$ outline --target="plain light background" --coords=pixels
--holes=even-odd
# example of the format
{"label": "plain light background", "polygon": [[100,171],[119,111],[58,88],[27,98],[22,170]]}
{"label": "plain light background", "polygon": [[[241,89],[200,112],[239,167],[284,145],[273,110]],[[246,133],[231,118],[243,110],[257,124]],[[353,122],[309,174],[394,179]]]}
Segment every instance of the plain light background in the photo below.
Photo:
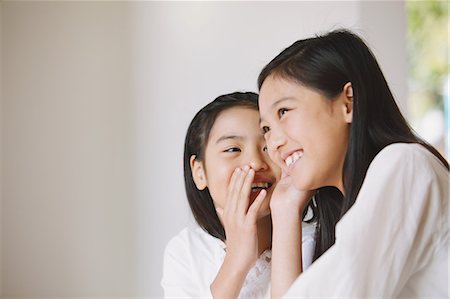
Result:
{"label": "plain light background", "polygon": [[184,193],[182,170],[182,153],[185,130],[196,111],[219,95],[235,91],[255,91],[258,73],[273,57],[296,40],[332,29],[347,27],[361,35],[372,48],[403,111],[407,114],[407,61],[405,45],[406,22],[404,5],[402,1],[287,2],[11,2],[0,2],[1,30],[1,122],[0,126],[1,180],[1,298],[88,298],[135,297],[158,298],[162,296],[160,285],[163,249],[168,240],[192,220]]}

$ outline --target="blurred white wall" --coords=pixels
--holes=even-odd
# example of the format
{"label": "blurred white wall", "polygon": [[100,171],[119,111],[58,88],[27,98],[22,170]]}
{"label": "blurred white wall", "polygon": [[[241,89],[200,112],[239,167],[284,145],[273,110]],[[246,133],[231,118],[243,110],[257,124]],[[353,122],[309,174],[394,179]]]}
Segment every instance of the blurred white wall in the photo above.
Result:
{"label": "blurred white wall", "polygon": [[398,103],[403,114],[408,117],[408,65],[406,45],[407,19],[405,5],[403,1],[395,0],[397,1],[365,1],[360,4],[358,19],[358,26],[362,28],[361,33],[368,42],[382,69],[388,83]]}
{"label": "blurred white wall", "polygon": [[403,2],[348,2],[3,2],[1,10],[2,105],[1,114],[2,175],[1,254],[2,298],[31,298],[55,296],[59,298],[114,297],[159,297],[163,294],[159,286],[164,246],[169,239],[191,220],[184,192],[182,169],[183,135],[196,111],[219,95],[237,90],[256,90],[256,78],[262,67],[277,54],[296,40],[330,29],[348,27],[365,37],[375,53],[403,108],[406,96],[405,23]]}
{"label": "blurred white wall", "polygon": [[130,4],[112,3],[3,2],[3,9],[3,115],[3,202],[2,269],[4,297],[40,297],[127,296],[136,294],[136,270],[135,213],[133,189],[133,104],[131,88],[131,57],[132,37]]}

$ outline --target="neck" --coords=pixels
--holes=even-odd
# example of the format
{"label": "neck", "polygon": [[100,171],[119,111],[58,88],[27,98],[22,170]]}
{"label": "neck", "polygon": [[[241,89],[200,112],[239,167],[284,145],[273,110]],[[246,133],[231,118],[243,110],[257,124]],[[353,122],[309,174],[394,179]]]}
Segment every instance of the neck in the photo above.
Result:
{"label": "neck", "polygon": [[271,248],[272,242],[272,223],[271,216],[269,215],[263,218],[259,219],[257,224],[258,238],[258,252],[260,256],[265,250]]}
{"label": "neck", "polygon": [[340,181],[338,185],[337,183],[337,186],[336,186],[345,198],[345,192],[344,185],[342,181]]}

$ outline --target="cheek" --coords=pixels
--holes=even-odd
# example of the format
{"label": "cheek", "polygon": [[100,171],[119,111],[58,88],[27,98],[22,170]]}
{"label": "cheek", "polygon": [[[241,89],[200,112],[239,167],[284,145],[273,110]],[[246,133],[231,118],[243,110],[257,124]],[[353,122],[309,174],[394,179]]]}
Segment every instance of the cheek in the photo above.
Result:
{"label": "cheek", "polygon": [[279,180],[281,176],[281,166],[277,165],[273,160],[269,159],[268,160],[267,162],[273,174],[277,180]]}
{"label": "cheek", "polygon": [[216,206],[224,208],[225,201],[229,184],[233,173],[235,168],[222,165],[216,165],[211,165],[207,171],[207,178],[209,191],[211,195]]}
{"label": "cheek", "polygon": [[307,121],[300,117],[297,118],[291,117],[289,122],[286,123],[285,128],[286,135],[290,137],[292,139],[298,142],[303,141],[313,129],[317,127],[317,124],[312,125]]}
{"label": "cheek", "polygon": [[[322,136],[320,143],[314,142],[315,150],[320,157],[319,158],[323,159],[323,164],[330,164],[334,167],[337,165],[332,165],[337,161],[339,161],[344,158],[347,146],[348,139],[347,132],[346,128],[340,128],[337,124],[336,126],[327,128],[321,130],[317,130],[316,135]],[[314,143],[311,137],[311,144]]]}
{"label": "cheek", "polygon": [[216,184],[218,183],[216,181],[215,184],[210,184],[209,190],[210,194],[215,206],[223,209],[225,205],[226,197],[226,189],[220,189],[220,184]]}
{"label": "cheek", "polygon": [[218,159],[206,164],[206,170],[208,183],[211,184],[211,188],[214,187],[216,188],[222,186],[220,185],[228,184],[235,168],[230,162],[225,159]]}
{"label": "cheek", "polygon": [[272,166],[276,166],[273,168],[280,168],[283,166],[281,165],[282,161],[281,160],[277,158],[277,156],[276,151],[272,149],[268,149],[268,154],[270,161],[268,161],[271,165]]}

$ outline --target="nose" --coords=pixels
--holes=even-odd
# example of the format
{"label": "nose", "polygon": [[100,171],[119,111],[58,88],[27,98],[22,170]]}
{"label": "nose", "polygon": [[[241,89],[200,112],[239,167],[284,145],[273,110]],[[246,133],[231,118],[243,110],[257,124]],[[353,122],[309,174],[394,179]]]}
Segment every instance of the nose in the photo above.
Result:
{"label": "nose", "polygon": [[248,163],[251,168],[256,172],[258,171],[267,170],[269,167],[266,159],[268,159],[268,158],[261,149],[254,151],[249,158],[249,162]]}
{"label": "nose", "polygon": [[283,133],[280,129],[275,126],[271,128],[271,129],[266,136],[266,140],[267,146],[269,153],[273,153],[280,149],[286,142],[286,139]]}

